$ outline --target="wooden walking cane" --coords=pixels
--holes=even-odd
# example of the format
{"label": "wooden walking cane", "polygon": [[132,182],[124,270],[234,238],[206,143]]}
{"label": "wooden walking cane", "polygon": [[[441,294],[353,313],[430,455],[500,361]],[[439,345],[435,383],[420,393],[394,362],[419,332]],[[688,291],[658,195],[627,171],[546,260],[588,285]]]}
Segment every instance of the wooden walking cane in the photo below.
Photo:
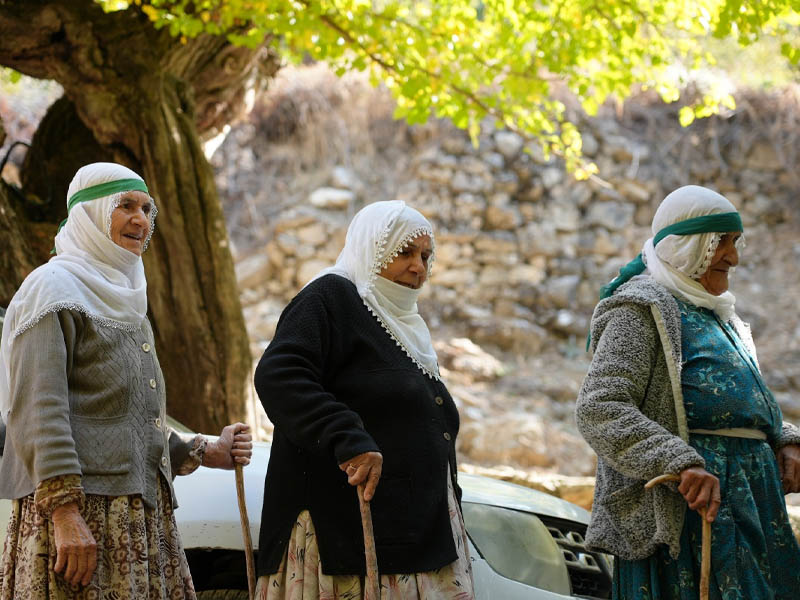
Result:
{"label": "wooden walking cane", "polygon": [[255,596],[255,571],[253,561],[253,550],[250,527],[245,498],[243,471],[243,464],[235,463],[235,475],[237,495],[242,531],[244,541],[248,586],[248,594],[249,600],[254,600]]}
{"label": "wooden walking cane", "polygon": [[370,506],[369,501],[364,500],[364,483],[357,485],[357,490],[361,514],[364,542],[366,563],[365,600],[380,600],[380,589],[376,551],[373,530]]}
{"label": "wooden walking cane", "polygon": [[[698,511],[702,519],[701,569],[700,588],[700,600],[709,600],[709,595],[710,560],[711,558],[711,522],[707,521],[706,516],[706,508],[704,507]],[[654,478],[645,484],[646,489],[651,488],[658,484],[670,481],[680,481],[680,476],[676,474],[665,474]]]}

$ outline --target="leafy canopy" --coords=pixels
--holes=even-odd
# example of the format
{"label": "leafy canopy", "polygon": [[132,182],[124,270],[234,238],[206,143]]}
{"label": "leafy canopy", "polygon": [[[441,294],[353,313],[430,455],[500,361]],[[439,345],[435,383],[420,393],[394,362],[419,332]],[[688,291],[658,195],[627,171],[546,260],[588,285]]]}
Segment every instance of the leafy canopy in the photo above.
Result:
{"label": "leafy canopy", "polygon": [[[702,41],[710,35],[720,38],[734,36],[745,46],[768,34],[780,38],[782,55],[795,65],[800,61],[798,34],[800,0],[427,0],[421,2],[394,0],[95,0],[107,10],[127,9],[131,3],[147,14],[157,28],[165,27],[185,41],[202,33],[225,35],[231,42],[254,47],[267,40],[289,60],[298,61],[306,56],[329,63],[341,74],[350,70],[369,70],[373,83],[384,82],[397,101],[396,116],[417,124],[433,116],[450,118],[458,127],[467,129],[476,143],[484,117],[493,116],[496,124],[538,141],[546,152],[560,154],[578,178],[590,175],[596,168],[580,159],[581,137],[574,124],[566,118],[564,105],[553,97],[554,86],[565,87],[577,97],[586,113],[593,115],[608,97],[626,98],[635,86],[655,89],[666,102],[677,100],[683,82],[673,74],[678,63],[688,72],[714,62]],[[709,89],[696,105],[683,107],[679,118],[684,125],[719,111],[720,106],[734,107],[734,99],[723,89]]]}

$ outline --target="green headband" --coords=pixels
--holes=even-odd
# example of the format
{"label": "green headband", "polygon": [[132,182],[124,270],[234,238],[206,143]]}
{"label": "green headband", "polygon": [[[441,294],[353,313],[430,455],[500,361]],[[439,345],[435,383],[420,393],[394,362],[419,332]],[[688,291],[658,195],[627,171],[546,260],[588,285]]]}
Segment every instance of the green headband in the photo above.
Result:
{"label": "green headband", "polygon": [[[741,218],[738,212],[729,212],[702,216],[678,222],[661,229],[653,238],[654,247],[664,238],[670,235],[689,235],[701,233],[744,231]],[[600,289],[600,300],[611,296],[619,287],[633,277],[642,273],[646,268],[641,252],[636,258],[621,268],[618,276]],[[587,352],[589,347],[589,340],[587,340]]]}
{"label": "green headband", "polygon": [[[108,196],[119,192],[130,191],[140,191],[145,193],[149,193],[148,189],[144,181],[134,178],[128,178],[99,184],[82,189],[75,193],[68,199],[67,206],[68,215],[77,204]],[[58,231],[62,229],[67,222],[68,216],[59,224]],[[50,253],[55,254],[55,247]]]}
{"label": "green headband", "polygon": [[[69,198],[67,205],[68,215],[73,207],[80,203],[108,196],[119,192],[128,191],[141,191],[145,193],[149,193],[148,188],[143,180],[132,178],[103,183],[88,187],[78,191]],[[64,219],[59,227],[59,231],[66,223],[67,219]]]}
{"label": "green headband", "polygon": [[[660,230],[653,238],[654,247],[664,238],[669,235],[689,235],[701,233],[743,231],[742,221],[738,212],[725,213],[702,216],[675,223]],[[613,280],[601,288],[600,298],[604,299],[612,295],[615,290],[634,276],[643,272],[646,268],[640,253],[636,258],[620,269],[620,274]]]}

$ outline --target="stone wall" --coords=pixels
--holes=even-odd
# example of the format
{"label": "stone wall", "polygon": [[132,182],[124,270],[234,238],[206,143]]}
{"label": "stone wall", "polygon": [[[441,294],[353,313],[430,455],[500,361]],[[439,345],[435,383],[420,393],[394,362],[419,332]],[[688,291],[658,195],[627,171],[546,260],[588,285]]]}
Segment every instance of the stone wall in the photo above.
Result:
{"label": "stone wall", "polygon": [[[433,277],[420,303],[434,327],[453,323],[474,341],[514,352],[536,353],[555,338],[582,344],[599,287],[608,281],[625,262],[637,254],[648,233],[653,211],[665,194],[682,183],[705,184],[725,194],[741,210],[749,239],[769,238],[771,227],[796,226],[798,182],[766,138],[746,148],[730,147],[723,156],[713,142],[704,147],[703,131],[682,130],[676,121],[658,137],[687,136],[693,153],[689,170],[683,172],[671,153],[614,118],[588,120],[583,152],[601,166],[600,176],[587,181],[574,181],[556,158],[545,159],[537,147],[506,130],[483,136],[477,150],[461,132],[448,130],[443,137],[414,146],[406,178],[395,195],[421,210],[436,226],[436,255]],[[264,299],[263,291],[278,304],[288,301],[316,272],[336,261],[350,217],[366,201],[358,174],[342,166],[332,170],[327,186],[311,190],[306,201],[273,215],[269,241],[238,263],[240,286],[259,291],[252,298]],[[268,323],[260,334],[266,339],[272,336]],[[733,289],[750,281],[733,281]]]}
{"label": "stone wall", "polygon": [[[400,198],[422,211],[436,228],[436,255],[432,277],[420,301],[463,415],[459,449],[468,461],[585,476],[593,471],[593,455],[574,429],[572,405],[589,360],[583,349],[598,289],[641,249],[655,208],[668,191],[688,183],[710,186],[726,195],[742,212],[748,243],[731,283],[741,316],[753,324],[763,369],[788,418],[800,418],[800,325],[794,299],[800,294],[800,201],[796,168],[800,145],[781,123],[800,121],[797,94],[791,97],[743,96],[739,101],[749,109],[702,121],[684,129],[677,123],[677,106],[666,106],[645,97],[591,119],[583,117],[584,153],[600,166],[599,177],[575,182],[558,158],[545,158],[539,149],[510,131],[488,129],[475,149],[465,134],[441,122],[413,128],[400,125],[394,164],[376,155],[367,160],[319,165],[305,189],[292,177],[269,179],[271,185],[244,198],[264,217],[258,243],[247,249],[232,235],[246,319],[257,356],[272,336],[282,307],[312,276],[335,261],[351,216],[367,201]],[[257,182],[259,173],[276,172],[268,146],[259,146],[257,124],[235,131],[215,161],[224,197],[242,164],[233,147],[246,148],[256,162],[250,179]],[[394,182],[391,195],[375,186],[377,180]],[[279,153],[284,161],[290,150],[284,145]]]}

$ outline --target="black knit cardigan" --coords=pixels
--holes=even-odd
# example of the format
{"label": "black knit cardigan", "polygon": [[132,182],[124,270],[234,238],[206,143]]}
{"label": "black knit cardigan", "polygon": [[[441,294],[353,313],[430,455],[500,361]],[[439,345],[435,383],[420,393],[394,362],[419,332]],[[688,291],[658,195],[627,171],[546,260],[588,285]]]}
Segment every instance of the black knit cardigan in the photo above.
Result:
{"label": "black knit cardigan", "polygon": [[448,464],[457,495],[455,441],[459,426],[457,408],[443,384],[421,372],[366,308],[353,283],[337,275],[326,275],[304,288],[283,311],[274,337],[255,370],[255,388],[275,429],[265,486],[257,566],[259,575],[275,574],[284,555],[292,528],[299,513],[308,508],[316,530],[323,573],[331,575],[365,574],[364,548],[357,494],[338,465],[364,452],[380,451],[384,458],[382,475],[371,504],[379,568],[382,574],[411,573],[433,570],[455,561],[457,556],[449,519],[447,492]]}

